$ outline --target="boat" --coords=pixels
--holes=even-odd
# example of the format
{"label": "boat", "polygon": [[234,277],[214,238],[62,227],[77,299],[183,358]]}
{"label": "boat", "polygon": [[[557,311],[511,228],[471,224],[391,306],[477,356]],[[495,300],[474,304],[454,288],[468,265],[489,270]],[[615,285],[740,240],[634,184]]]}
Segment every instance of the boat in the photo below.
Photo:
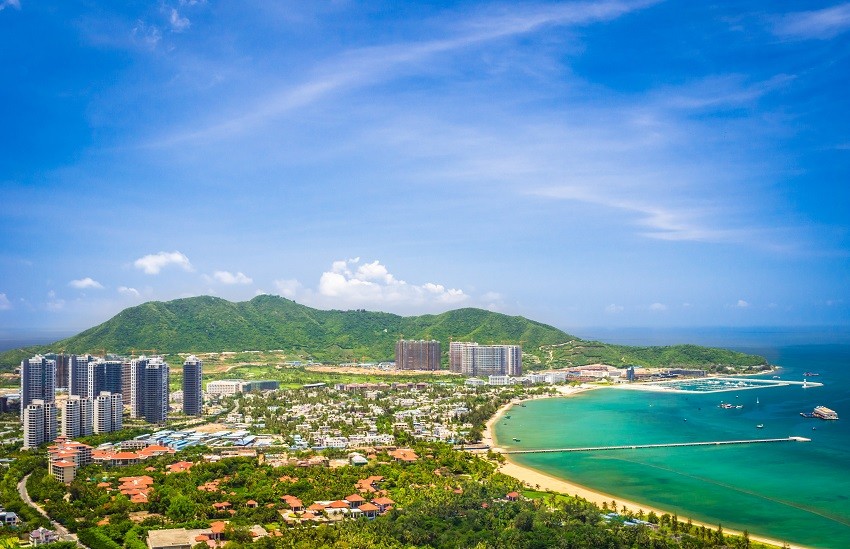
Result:
{"label": "boat", "polygon": [[839,420],[838,413],[824,406],[818,406],[811,412],[800,412],[800,416],[807,418],[816,418],[824,420]]}
{"label": "boat", "polygon": [[520,439],[518,438],[513,438],[512,440],[515,442],[520,442]]}
{"label": "boat", "polygon": [[839,420],[838,415],[835,411],[823,406],[817,406],[813,411],[813,415],[819,419],[828,420]]}
{"label": "boat", "polygon": [[805,372],[803,375],[807,377],[817,376],[821,375],[819,373],[811,372]]}
{"label": "boat", "polygon": [[772,379],[780,379],[780,376],[776,375],[772,376]]}
{"label": "boat", "polygon": [[762,424],[758,424],[755,426],[759,429],[765,428],[764,427],[764,425]]}
{"label": "boat", "polygon": [[757,399],[756,403],[757,405],[760,404],[759,401],[758,396]]}

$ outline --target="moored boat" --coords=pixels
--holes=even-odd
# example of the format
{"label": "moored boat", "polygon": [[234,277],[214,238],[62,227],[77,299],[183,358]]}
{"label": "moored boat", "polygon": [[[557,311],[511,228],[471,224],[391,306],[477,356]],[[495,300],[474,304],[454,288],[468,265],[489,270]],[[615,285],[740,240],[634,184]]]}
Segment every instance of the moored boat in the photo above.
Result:
{"label": "moored boat", "polygon": [[839,420],[838,415],[835,411],[824,406],[817,406],[813,412],[814,417],[825,420]]}

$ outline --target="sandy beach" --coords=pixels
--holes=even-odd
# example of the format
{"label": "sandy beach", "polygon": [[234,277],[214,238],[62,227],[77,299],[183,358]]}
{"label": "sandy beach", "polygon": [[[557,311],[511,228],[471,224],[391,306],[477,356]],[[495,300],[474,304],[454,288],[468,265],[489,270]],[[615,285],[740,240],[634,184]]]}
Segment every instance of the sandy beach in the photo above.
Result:
{"label": "sandy beach", "polygon": [[[499,467],[499,471],[517,479],[532,489],[555,492],[582,498],[599,506],[616,501],[618,510],[625,506],[628,510],[636,512],[642,510],[646,513],[654,512],[659,516],[666,513],[672,515],[672,513],[650,506],[621,498],[615,495],[599,492],[578,484],[561,479],[518,464],[512,461],[509,455],[505,455],[506,462]],[[515,400],[500,408],[488,421],[481,442],[488,445],[496,451],[498,445],[494,435],[493,427],[503,414],[513,406],[523,401]],[[590,390],[603,388],[599,386],[583,386],[577,387],[561,387],[558,395],[538,397],[524,400],[531,400],[539,398],[562,398],[567,397]],[[783,541],[768,538],[750,533],[749,536],[751,540],[783,548]],[[693,524],[709,528],[716,529],[717,525],[708,524],[701,521],[691,519]],[[740,531],[729,529],[724,526],[725,533],[741,535]],[[790,544],[786,546],[795,549],[806,549],[802,546]],[[687,522],[689,517],[679,516],[680,522]]]}

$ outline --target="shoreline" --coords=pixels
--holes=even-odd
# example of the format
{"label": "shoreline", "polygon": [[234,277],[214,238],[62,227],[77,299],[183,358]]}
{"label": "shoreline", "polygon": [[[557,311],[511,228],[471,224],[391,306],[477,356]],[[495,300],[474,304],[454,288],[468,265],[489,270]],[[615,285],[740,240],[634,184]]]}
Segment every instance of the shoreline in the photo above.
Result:
{"label": "shoreline", "polygon": [[[673,516],[673,513],[645,504],[621,498],[543,472],[514,462],[509,455],[502,454],[506,462],[498,467],[498,471],[514,478],[530,488],[555,492],[584,499],[600,507],[604,503],[609,504],[615,500],[619,509],[624,506],[631,511],[648,513],[653,512],[657,515],[668,514]],[[557,395],[546,395],[510,401],[503,406],[486,422],[482,440],[482,444],[488,444],[494,452],[498,448],[493,427],[503,414],[515,405],[526,401],[547,398],[567,398],[583,392],[605,388],[601,386],[582,386],[561,392]],[[748,532],[749,538],[753,541],[779,547],[787,547],[791,549],[808,549],[804,546],[793,544]],[[680,523],[690,520],[692,524],[716,530],[717,526],[685,516],[678,516]],[[733,535],[743,535],[741,531],[724,527],[724,532]]]}

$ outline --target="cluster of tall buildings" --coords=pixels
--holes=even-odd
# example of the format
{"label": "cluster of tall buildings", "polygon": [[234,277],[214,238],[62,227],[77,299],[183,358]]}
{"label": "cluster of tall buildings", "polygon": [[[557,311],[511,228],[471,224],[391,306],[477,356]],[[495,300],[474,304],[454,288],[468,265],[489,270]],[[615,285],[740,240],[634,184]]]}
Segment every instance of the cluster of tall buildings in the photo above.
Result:
{"label": "cluster of tall buildings", "polygon": [[[474,342],[451,342],[449,348],[449,365],[450,371],[470,376],[520,376],[522,372],[522,348],[518,345],[480,345]],[[406,340],[402,339],[396,342],[396,368],[403,370],[439,370],[441,362],[441,349],[440,342],[435,340]]]}
{"label": "cluster of tall buildings", "polygon": [[102,391],[95,398],[70,395],[62,404],[61,435],[70,438],[110,432],[120,430],[123,424],[123,397],[121,393],[113,393],[106,391]]}
{"label": "cluster of tall buildings", "polygon": [[470,376],[518,376],[522,374],[522,348],[518,345],[482,345],[472,342],[451,342],[449,350],[449,361],[450,371]]}
{"label": "cluster of tall buildings", "polygon": [[[169,409],[169,365],[159,357],[141,357],[129,361],[97,359],[88,355],[70,355],[60,354],[49,358],[39,355],[21,362],[21,415],[24,426],[24,448],[31,448],[56,439],[58,423],[56,400],[56,388],[68,388],[68,397],[62,404],[61,434],[70,438],[122,429],[124,404],[129,405],[130,417],[141,418],[150,423],[166,423]],[[202,414],[202,361],[191,355],[183,365],[183,398],[184,414],[198,416]]]}

